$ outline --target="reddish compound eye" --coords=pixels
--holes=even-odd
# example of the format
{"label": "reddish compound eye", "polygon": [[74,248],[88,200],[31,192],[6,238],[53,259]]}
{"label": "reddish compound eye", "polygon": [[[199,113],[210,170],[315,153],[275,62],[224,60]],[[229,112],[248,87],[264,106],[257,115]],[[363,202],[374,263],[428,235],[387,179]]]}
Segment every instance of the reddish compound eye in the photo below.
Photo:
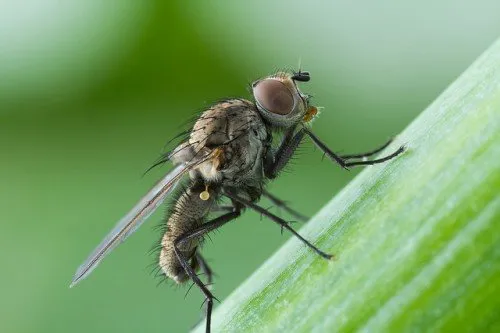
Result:
{"label": "reddish compound eye", "polygon": [[281,115],[286,115],[290,113],[294,106],[294,99],[289,89],[280,81],[273,79],[265,79],[254,84],[253,91],[254,96],[258,104],[265,109],[270,112]]}

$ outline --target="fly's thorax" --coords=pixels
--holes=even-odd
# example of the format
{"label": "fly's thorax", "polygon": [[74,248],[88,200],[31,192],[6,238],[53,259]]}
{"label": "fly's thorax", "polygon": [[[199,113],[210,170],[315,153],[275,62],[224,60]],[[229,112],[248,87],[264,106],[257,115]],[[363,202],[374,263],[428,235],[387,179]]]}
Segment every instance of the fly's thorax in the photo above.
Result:
{"label": "fly's thorax", "polygon": [[183,161],[202,156],[211,156],[191,173],[192,178],[200,177],[208,182],[235,181],[245,181],[245,178],[253,178],[258,177],[262,170],[262,160],[268,136],[268,131],[254,103],[241,99],[234,99],[218,103],[203,113],[194,125],[188,141],[178,147],[180,160]]}

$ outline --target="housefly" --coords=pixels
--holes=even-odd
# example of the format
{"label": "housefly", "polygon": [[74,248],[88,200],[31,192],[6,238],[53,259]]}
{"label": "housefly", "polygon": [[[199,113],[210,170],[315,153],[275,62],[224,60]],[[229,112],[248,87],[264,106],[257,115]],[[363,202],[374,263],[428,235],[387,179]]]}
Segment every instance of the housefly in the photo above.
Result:
{"label": "housefly", "polygon": [[[165,218],[166,231],[160,241],[158,263],[162,274],[180,284],[190,280],[198,287],[205,297],[206,305],[206,332],[210,332],[210,326],[214,295],[195,273],[199,270],[204,272],[210,284],[212,280],[212,271],[201,255],[200,246],[205,235],[240,216],[245,208],[256,211],[290,232],[321,257],[329,260],[333,255],[324,252],[297,233],[287,221],[272,213],[258,204],[260,198],[265,197],[297,217],[303,217],[265,189],[266,182],[276,178],[287,164],[300,144],[307,135],[320,150],[334,162],[344,168],[377,164],[390,160],[405,151],[403,146],[384,158],[368,159],[389,145],[390,141],[377,149],[363,154],[338,155],[331,150],[310,130],[310,123],[317,113],[317,108],[310,104],[310,96],[300,91],[298,82],[308,82],[311,75],[307,72],[279,72],[253,82],[251,86],[253,99],[228,99],[215,104],[201,114],[185,139],[172,151],[162,157],[156,165],[171,161],[175,166],[118,223],[76,271],[71,286],[75,285],[90,274],[105,256],[135,231],[155,210],[180,182],[184,182],[184,189],[178,192],[172,208]],[[281,132],[282,136],[278,145],[273,145],[273,137]],[[220,201],[225,198],[231,205],[221,206]],[[218,211],[218,216],[209,220],[208,215]]]}

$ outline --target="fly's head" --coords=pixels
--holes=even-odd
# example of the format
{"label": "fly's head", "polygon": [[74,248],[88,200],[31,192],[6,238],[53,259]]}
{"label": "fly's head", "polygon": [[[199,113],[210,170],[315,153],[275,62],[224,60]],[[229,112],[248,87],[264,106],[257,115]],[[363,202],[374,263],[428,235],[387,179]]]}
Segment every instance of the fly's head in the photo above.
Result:
{"label": "fly's head", "polygon": [[301,92],[296,82],[307,82],[311,79],[308,72],[299,71],[294,73],[280,72],[270,76],[255,81],[252,85],[252,91],[258,109],[264,119],[274,126],[283,128],[287,128],[295,125],[301,121],[307,122],[315,115],[317,111],[315,107],[309,105],[310,96]]}

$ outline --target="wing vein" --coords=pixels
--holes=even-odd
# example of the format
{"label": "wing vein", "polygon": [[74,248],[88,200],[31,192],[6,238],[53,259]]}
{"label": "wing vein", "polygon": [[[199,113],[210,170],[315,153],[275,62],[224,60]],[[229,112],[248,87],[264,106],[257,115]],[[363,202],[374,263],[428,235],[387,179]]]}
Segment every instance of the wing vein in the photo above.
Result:
{"label": "wing vein", "polygon": [[107,235],[82,264],[78,268],[70,285],[71,288],[88,276],[98,265],[102,259],[140,227],[143,223],[156,209],[171,192],[176,187],[182,176],[195,167],[207,160],[210,156],[186,163],[179,164],[160,180],[132,209],[132,210],[123,217]]}

